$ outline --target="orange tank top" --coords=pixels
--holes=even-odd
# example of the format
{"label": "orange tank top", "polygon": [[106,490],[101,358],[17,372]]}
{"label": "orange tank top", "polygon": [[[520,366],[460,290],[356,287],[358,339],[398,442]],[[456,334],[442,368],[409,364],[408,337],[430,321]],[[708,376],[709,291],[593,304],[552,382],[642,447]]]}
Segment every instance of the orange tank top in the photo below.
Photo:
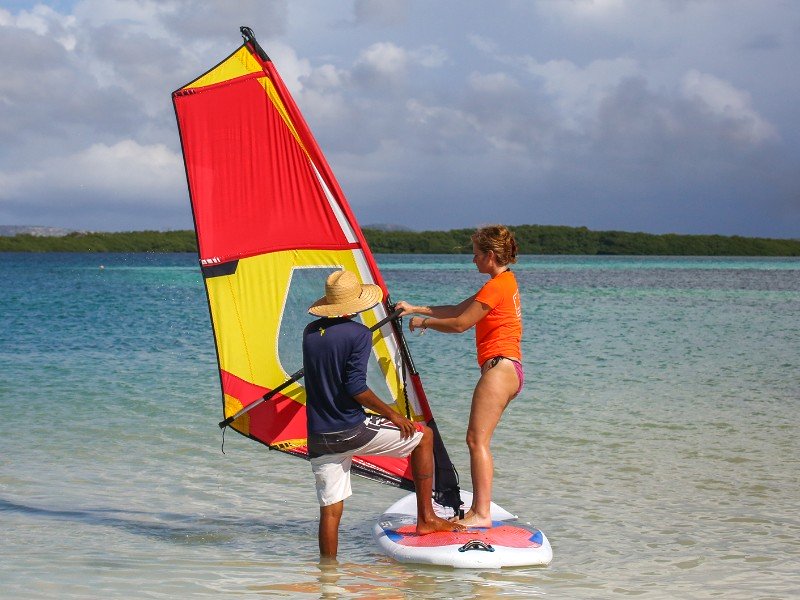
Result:
{"label": "orange tank top", "polygon": [[479,366],[496,355],[521,360],[522,318],[520,296],[515,276],[511,271],[505,271],[488,281],[475,296],[476,300],[490,307],[489,311],[476,325],[476,345]]}

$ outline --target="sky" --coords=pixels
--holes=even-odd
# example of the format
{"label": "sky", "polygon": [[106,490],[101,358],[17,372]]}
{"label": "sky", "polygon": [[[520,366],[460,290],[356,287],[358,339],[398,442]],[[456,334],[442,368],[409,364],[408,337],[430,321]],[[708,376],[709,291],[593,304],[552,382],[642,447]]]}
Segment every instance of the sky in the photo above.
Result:
{"label": "sky", "polygon": [[0,225],[34,225],[96,231],[192,229],[192,218],[171,93],[218,63],[242,43],[238,26],[249,25],[287,84],[332,167],[360,224],[400,224],[420,231],[472,227],[491,223],[583,226],[596,230],[800,238],[800,3],[795,0],[287,0],[90,0],[38,2],[0,0]]}

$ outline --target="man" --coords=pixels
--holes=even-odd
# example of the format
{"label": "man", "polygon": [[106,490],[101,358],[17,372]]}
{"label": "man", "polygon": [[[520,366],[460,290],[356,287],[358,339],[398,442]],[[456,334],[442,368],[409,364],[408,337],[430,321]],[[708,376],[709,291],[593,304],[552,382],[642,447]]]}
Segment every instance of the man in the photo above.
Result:
{"label": "man", "polygon": [[[324,295],[309,308],[309,314],[322,317],[306,326],[303,336],[303,358],[308,426],[308,447],[320,508],[319,546],[321,557],[335,558],[338,550],[338,531],[345,499],[351,495],[350,470],[353,455],[409,456],[417,497],[418,518],[416,532],[421,535],[439,531],[460,530],[464,527],[438,517],[432,508],[433,452],[433,434],[429,428],[408,419],[379,399],[367,385],[367,366],[372,346],[372,335],[368,328],[352,319],[355,314],[372,308],[382,300],[382,291],[378,285],[360,284],[354,273],[342,269],[333,273],[327,278]],[[365,407],[378,414],[368,417]]]}

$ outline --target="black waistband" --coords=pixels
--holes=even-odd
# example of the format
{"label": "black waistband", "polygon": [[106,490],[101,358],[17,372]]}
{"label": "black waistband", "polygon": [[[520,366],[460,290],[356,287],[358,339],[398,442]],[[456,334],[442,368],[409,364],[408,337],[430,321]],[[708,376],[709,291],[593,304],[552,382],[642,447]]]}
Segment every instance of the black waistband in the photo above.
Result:
{"label": "black waistband", "polygon": [[357,449],[373,439],[377,433],[377,429],[368,427],[366,420],[349,429],[337,432],[319,433],[315,433],[309,434],[307,443],[308,443],[309,458],[314,458],[322,455],[343,453]]}

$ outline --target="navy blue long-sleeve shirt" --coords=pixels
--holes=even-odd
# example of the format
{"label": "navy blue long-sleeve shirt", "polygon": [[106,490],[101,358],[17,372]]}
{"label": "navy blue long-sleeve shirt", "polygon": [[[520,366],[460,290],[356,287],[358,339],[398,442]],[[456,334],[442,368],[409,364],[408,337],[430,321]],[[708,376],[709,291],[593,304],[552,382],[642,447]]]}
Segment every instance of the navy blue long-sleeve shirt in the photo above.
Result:
{"label": "navy blue long-sleeve shirt", "polygon": [[320,318],[306,326],[303,336],[304,385],[306,390],[308,434],[333,432],[348,430],[363,422],[366,417],[365,409],[352,397],[367,390],[367,367],[372,345],[372,335],[367,327],[348,318]]}

